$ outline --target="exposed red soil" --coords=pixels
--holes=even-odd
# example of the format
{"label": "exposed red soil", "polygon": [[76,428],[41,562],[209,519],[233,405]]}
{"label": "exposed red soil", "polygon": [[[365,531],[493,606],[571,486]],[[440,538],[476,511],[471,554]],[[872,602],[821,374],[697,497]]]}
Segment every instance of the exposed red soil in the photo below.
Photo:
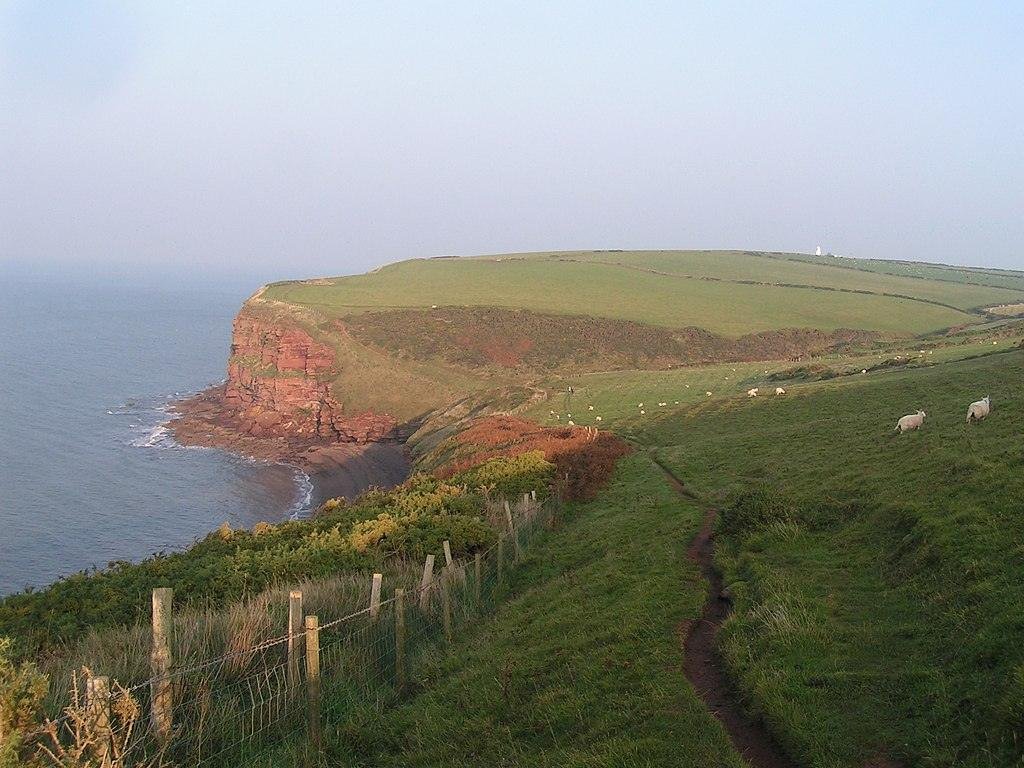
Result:
{"label": "exposed red soil", "polygon": [[[723,579],[714,566],[714,526],[717,514],[714,509],[707,508],[701,528],[687,550],[688,557],[700,567],[702,574],[709,584],[709,593],[700,619],[683,623],[684,673],[710,711],[724,726],[734,747],[752,768],[796,768],[796,764],[783,752],[762,723],[749,717],[734,696],[717,649],[717,636],[729,611],[729,602],[722,597]],[[675,490],[682,495],[692,499],[692,495],[679,480],[666,470],[666,477]]]}
{"label": "exposed red soil", "polygon": [[610,476],[618,459],[632,451],[630,446],[613,434],[587,427],[541,427],[530,421],[507,415],[479,418],[450,441],[454,444],[453,456],[434,471],[439,477],[447,477],[483,463],[492,458],[504,456],[513,456],[532,451],[543,451],[546,460],[555,464],[559,482],[566,499],[591,499]]}

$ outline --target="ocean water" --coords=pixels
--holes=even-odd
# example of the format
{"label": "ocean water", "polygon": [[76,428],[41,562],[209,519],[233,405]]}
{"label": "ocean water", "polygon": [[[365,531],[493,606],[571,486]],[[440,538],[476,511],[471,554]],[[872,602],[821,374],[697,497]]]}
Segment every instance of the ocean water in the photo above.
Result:
{"label": "ocean water", "polygon": [[308,512],[312,488],[306,476],[287,466],[251,461],[214,449],[177,447],[162,428],[169,402],[218,382],[224,377],[233,315],[254,285],[231,288],[106,286],[22,279],[0,279],[0,595],[45,584],[76,571],[181,548],[226,521],[234,527],[249,527],[259,521],[277,521]]}

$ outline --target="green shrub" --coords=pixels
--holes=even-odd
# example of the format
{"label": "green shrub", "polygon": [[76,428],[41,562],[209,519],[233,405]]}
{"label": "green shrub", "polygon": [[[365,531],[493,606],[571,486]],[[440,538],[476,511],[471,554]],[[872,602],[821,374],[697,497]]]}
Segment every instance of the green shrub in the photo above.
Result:
{"label": "green shrub", "polygon": [[240,599],[278,583],[327,578],[342,571],[378,568],[389,556],[422,558],[428,552],[439,552],[445,538],[459,556],[489,547],[497,534],[483,518],[486,493],[513,498],[534,489],[545,490],[555,470],[539,451],[508,458],[499,458],[444,481],[423,473],[412,476],[405,484],[390,490],[370,490],[352,502],[337,499],[326,502],[312,519],[259,525],[251,531],[233,529],[226,523],[181,553],[159,553],[139,563],[116,562],[106,569],[75,574],[39,591],[29,591],[0,599],[0,631],[18,637],[18,656],[30,655],[55,644],[78,639],[88,628],[132,624],[145,619],[150,591],[159,586],[173,586],[176,600],[183,604],[222,603]]}
{"label": "green shrub", "polygon": [[13,657],[13,645],[10,639],[0,636],[0,768],[10,768],[25,764],[19,761],[22,744],[26,735],[39,723],[41,704],[47,692],[48,685],[46,677],[37,670],[34,665],[27,663],[15,664]]}
{"label": "green shrub", "polygon": [[740,539],[779,523],[790,524],[799,522],[796,511],[788,498],[782,495],[776,490],[766,486],[759,486],[752,489],[739,492],[723,510],[719,524],[720,531],[729,538]]}
{"label": "green shrub", "polygon": [[546,490],[554,476],[555,466],[546,460],[542,451],[537,450],[523,453],[510,457],[500,457],[494,458],[450,478],[450,482],[464,484],[473,489],[483,488],[500,497],[513,498],[535,490],[540,493]]}

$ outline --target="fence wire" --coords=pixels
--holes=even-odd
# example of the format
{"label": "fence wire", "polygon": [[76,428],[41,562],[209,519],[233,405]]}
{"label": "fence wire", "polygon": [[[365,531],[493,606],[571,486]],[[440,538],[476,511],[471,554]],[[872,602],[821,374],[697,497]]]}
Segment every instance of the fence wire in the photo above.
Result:
{"label": "fence wire", "polygon": [[[58,694],[63,702],[50,706],[60,711],[37,736],[37,750],[45,765],[62,766],[88,761],[113,768],[148,768],[152,766],[231,766],[256,764],[277,750],[302,749],[301,745],[316,741],[322,727],[329,726],[335,734],[402,699],[413,688],[414,674],[444,654],[446,646],[462,631],[492,611],[504,595],[519,552],[525,552],[555,519],[558,503],[554,500],[542,503],[525,496],[496,517],[512,518],[493,547],[447,566],[443,555],[427,586],[405,582],[401,599],[394,593],[373,610],[368,606],[331,618],[322,599],[317,605],[318,629],[273,635],[244,644],[233,635],[220,655],[175,666],[168,673],[128,685],[102,675],[102,668],[74,678]],[[263,603],[259,607],[279,622],[283,613]],[[307,647],[308,639],[319,644],[315,665]]]}

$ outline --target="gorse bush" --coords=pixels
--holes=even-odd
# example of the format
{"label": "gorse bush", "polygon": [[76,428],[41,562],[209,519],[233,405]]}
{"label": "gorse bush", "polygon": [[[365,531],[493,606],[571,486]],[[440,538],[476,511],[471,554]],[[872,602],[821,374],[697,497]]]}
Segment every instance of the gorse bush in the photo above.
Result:
{"label": "gorse bush", "polygon": [[15,663],[12,657],[12,641],[8,638],[0,637],[0,768],[10,768],[26,764],[21,761],[21,746],[28,732],[38,722],[39,714],[47,689],[47,680],[30,662]]}
{"label": "gorse bush", "polygon": [[488,490],[498,496],[511,497],[518,496],[533,490],[546,487],[553,475],[555,467],[545,459],[542,451],[534,450],[509,457],[500,457],[489,459],[483,463],[464,472],[460,475],[471,487]]}
{"label": "gorse bush", "polygon": [[[490,479],[499,488],[520,493],[532,489],[524,482],[501,476],[512,468],[521,467],[527,478],[532,474],[550,477],[555,474],[560,489],[565,498],[572,500],[590,499],[607,481],[618,459],[630,452],[629,446],[615,435],[588,427],[541,427],[531,421],[506,415],[481,418],[454,437],[445,441],[432,452],[430,458],[437,465],[436,474],[445,477],[457,475],[478,479],[483,485]],[[490,463],[495,459],[520,462],[512,464]]]}
{"label": "gorse bush", "polygon": [[17,639],[16,655],[22,656],[81,637],[88,628],[133,624],[147,616],[149,592],[158,585],[174,587],[176,601],[185,604],[220,604],[254,594],[274,584],[326,578],[344,571],[377,569],[390,557],[422,558],[426,553],[439,552],[443,541],[448,539],[457,558],[489,547],[496,539],[496,532],[483,516],[488,494],[517,494],[536,489],[543,492],[552,479],[554,467],[537,456],[493,459],[485,468],[443,479],[419,473],[392,491],[372,490],[350,503],[340,499],[326,502],[312,519],[271,524],[263,523],[250,531],[233,529],[226,523],[184,552],[157,554],[139,563],[115,562],[106,569],[76,574],[38,591],[29,591],[0,599],[0,631]]}

